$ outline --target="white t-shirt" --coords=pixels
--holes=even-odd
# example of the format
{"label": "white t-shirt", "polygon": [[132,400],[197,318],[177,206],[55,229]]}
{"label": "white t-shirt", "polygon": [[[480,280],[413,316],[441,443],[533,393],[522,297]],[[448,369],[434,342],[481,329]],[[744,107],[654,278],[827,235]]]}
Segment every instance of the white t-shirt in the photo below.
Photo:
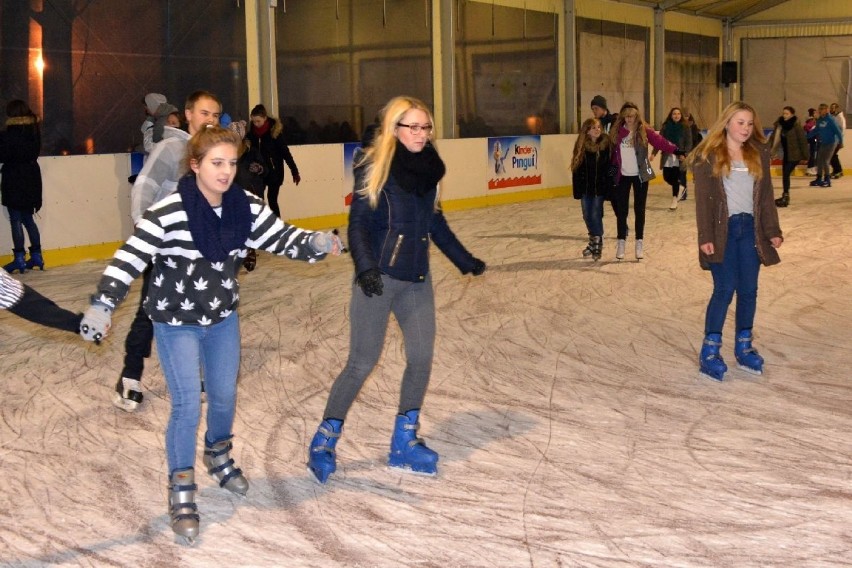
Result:
{"label": "white t-shirt", "polygon": [[622,141],[620,149],[621,161],[621,176],[638,176],[639,172],[638,164],[634,145],[635,133],[625,137]]}

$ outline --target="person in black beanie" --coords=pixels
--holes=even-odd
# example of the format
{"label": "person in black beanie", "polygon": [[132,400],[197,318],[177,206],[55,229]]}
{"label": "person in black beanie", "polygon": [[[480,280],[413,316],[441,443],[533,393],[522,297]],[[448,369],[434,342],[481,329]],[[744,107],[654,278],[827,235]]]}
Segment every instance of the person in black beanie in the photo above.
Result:
{"label": "person in black beanie", "polygon": [[310,444],[308,467],[318,482],[324,483],[336,469],[335,447],[348,412],[365,381],[379,360],[383,348],[390,314],[394,315],[403,333],[406,361],[388,463],[391,467],[436,476],[438,455],[417,436],[420,413],[430,378],[436,334],[434,293],[429,268],[429,243],[434,243],[463,274],[481,275],[486,269],[485,263],[468,252],[449,227],[439,205],[438,183],[445,174],[445,164],[431,142],[434,121],[423,101],[403,96],[391,99],[381,112],[381,123],[369,144],[358,151],[354,162],[355,188],[349,216],[348,239],[355,270],[350,309],[350,351],[346,365],[332,386],[321,423]]}
{"label": "person in black beanie", "polygon": [[596,118],[602,123],[603,132],[607,134],[610,132],[611,125],[615,122],[617,115],[609,112],[607,105],[607,100],[601,95],[595,95],[591,102],[591,108],[594,118]]}

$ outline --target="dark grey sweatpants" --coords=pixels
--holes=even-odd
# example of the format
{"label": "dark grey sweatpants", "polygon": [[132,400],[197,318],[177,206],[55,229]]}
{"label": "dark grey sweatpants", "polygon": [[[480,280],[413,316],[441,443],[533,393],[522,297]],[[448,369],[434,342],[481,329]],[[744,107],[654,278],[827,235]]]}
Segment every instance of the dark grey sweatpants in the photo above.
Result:
{"label": "dark grey sweatpants", "polygon": [[367,378],[377,363],[382,352],[390,314],[393,313],[402,331],[406,357],[406,365],[402,380],[398,413],[422,407],[431,372],[436,328],[434,296],[430,275],[422,282],[405,282],[381,275],[384,287],[382,296],[366,297],[357,283],[353,284],[350,312],[350,353],[345,367],[332,386],[323,418],[335,418],[343,420]]}

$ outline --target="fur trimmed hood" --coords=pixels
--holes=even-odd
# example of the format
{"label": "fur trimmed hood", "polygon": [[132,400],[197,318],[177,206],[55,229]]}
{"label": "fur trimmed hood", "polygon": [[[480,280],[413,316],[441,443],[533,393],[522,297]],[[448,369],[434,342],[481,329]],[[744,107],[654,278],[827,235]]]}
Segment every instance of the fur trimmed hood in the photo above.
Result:
{"label": "fur trimmed hood", "polygon": [[28,116],[7,118],[6,122],[6,126],[21,126],[37,124],[39,121],[39,117],[32,115]]}

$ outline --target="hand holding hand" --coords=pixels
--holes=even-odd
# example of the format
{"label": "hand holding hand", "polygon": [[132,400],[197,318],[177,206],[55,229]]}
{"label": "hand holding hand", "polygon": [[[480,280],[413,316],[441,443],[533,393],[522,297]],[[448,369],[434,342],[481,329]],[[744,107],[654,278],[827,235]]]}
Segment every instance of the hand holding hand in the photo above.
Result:
{"label": "hand holding hand", "polygon": [[111,316],[112,310],[103,304],[97,303],[88,307],[84,314],[80,324],[80,334],[85,341],[94,341],[97,345],[107,335],[111,325]]}
{"label": "hand holding hand", "polygon": [[318,253],[331,254],[335,256],[339,255],[344,249],[342,241],[336,231],[331,231],[327,232],[316,232],[311,235],[309,242],[312,248]]}
{"label": "hand holding hand", "polygon": [[358,275],[357,280],[358,284],[364,293],[368,298],[374,295],[381,296],[383,292],[383,283],[381,277],[381,272],[376,268],[371,268]]}

